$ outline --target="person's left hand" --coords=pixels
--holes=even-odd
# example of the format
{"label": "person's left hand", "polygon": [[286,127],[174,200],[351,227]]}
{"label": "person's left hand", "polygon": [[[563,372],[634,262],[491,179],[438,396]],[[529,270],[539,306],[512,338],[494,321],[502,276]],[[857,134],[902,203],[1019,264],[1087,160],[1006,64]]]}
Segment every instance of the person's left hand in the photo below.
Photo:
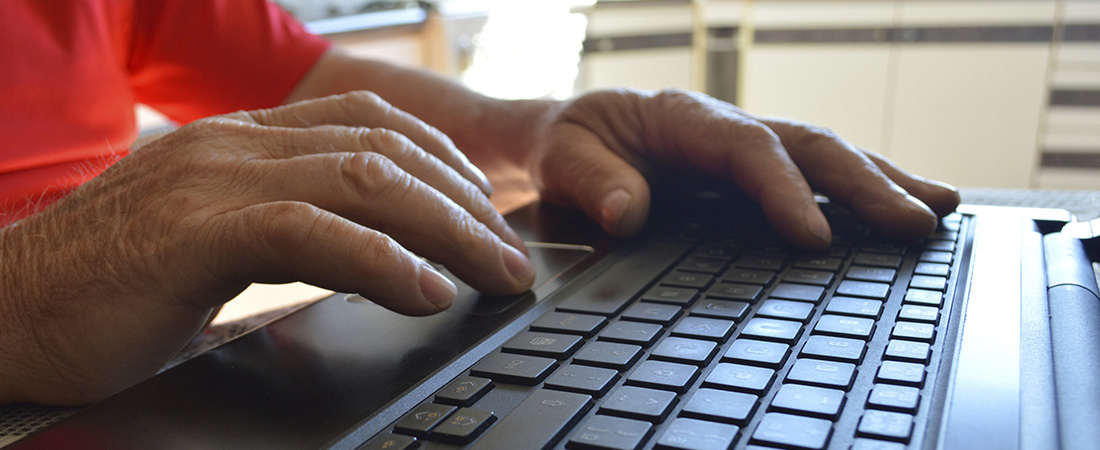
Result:
{"label": "person's left hand", "polygon": [[630,236],[643,226],[650,206],[650,182],[657,178],[706,176],[735,184],[761,206],[766,216],[781,235],[799,247],[819,249],[830,244],[831,230],[813,196],[813,188],[852,210],[876,232],[891,238],[912,239],[934,232],[938,217],[954,211],[960,200],[955,188],[907,173],[879,155],[856,148],[828,130],[792,121],[752,116],[727,103],[700,94],[675,90],[652,93],[633,90],[606,90],[583,95],[560,109],[532,158],[532,177],[543,198],[560,205],[580,207],[612,235]]}

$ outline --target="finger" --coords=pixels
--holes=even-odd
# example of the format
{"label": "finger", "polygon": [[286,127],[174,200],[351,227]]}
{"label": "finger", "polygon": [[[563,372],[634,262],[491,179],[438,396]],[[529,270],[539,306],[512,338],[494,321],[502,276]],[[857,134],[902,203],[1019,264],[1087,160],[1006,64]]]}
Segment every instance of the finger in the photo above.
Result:
{"label": "finger", "polygon": [[579,207],[598,223],[609,234],[617,236],[630,236],[639,231],[646,221],[650,204],[650,191],[645,179],[636,169],[605,146],[600,139],[580,126],[569,123],[555,125],[554,141],[538,167],[535,180],[542,196],[545,200],[568,207]]}
{"label": "finger", "polygon": [[764,123],[776,132],[810,183],[831,199],[849,207],[874,230],[884,236],[901,239],[911,239],[926,236],[936,228],[936,215],[926,204],[886,176],[870,158],[828,130],[777,119],[762,119]]}
{"label": "finger", "polygon": [[[262,202],[289,200],[311,204],[362,225],[389,235],[415,253],[447,266],[452,272],[480,291],[493,294],[513,294],[527,290],[535,278],[531,261],[518,249],[503,242],[499,235],[465,209],[431,186],[409,173],[381,154],[370,152],[316,154],[281,160],[270,160],[250,165],[247,178],[258,180],[281,180],[278,186],[266,185],[259,190],[265,196],[255,201]],[[474,207],[485,215],[497,215],[490,205]],[[498,229],[504,223],[499,217],[495,222]]]}
{"label": "finger", "polygon": [[270,109],[236,113],[232,117],[244,121],[272,127],[287,127],[304,128],[325,125],[340,125],[353,127],[384,128],[393,130],[408,137],[421,148],[434,155],[476,185],[488,195],[493,190],[485,174],[471,163],[444,133],[413,116],[391,105],[377,95],[366,91],[357,91],[341,95],[316,99]]}
{"label": "finger", "polygon": [[887,176],[904,189],[930,207],[938,216],[942,217],[955,211],[961,201],[960,194],[955,187],[941,182],[924,178],[908,172],[902,169],[889,160],[876,153],[865,150],[861,151],[874,162]]}
{"label": "finger", "polygon": [[338,291],[359,293],[388,309],[407,315],[428,315],[444,310],[450,305],[456,294],[455,286],[426,263],[385,235],[366,228],[309,204],[298,202],[274,202],[251,206],[219,216],[220,244],[231,251],[217,252],[221,257],[213,260],[217,267],[211,273],[224,273],[235,282],[283,282],[297,280]]}

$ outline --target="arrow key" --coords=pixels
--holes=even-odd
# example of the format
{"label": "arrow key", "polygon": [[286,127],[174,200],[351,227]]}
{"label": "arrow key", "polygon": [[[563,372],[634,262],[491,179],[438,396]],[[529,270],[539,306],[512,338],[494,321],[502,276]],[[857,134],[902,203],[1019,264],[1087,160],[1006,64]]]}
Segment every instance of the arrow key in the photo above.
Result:
{"label": "arrow key", "polygon": [[457,408],[453,406],[428,403],[420,406],[414,409],[396,423],[394,427],[394,432],[420,437],[425,437],[431,429],[444,421]]}
{"label": "arrow key", "polygon": [[475,377],[471,376],[460,376],[447,385],[436,394],[435,401],[441,403],[449,404],[459,406],[469,406],[479,399],[493,387],[492,381],[486,378]]}
{"label": "arrow key", "polygon": [[460,408],[446,420],[434,428],[431,433],[431,438],[444,442],[454,444],[466,444],[471,442],[475,439],[497,419],[490,411],[468,408]]}

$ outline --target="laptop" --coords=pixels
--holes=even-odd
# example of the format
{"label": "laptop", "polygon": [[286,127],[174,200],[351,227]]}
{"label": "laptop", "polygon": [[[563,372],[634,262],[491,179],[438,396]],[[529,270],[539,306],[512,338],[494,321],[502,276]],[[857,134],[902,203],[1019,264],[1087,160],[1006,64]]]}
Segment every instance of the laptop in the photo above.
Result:
{"label": "laptop", "polygon": [[13,444],[10,448],[213,449],[276,448],[401,449],[801,449],[1091,449],[1100,448],[1100,300],[1094,268],[1096,242],[1060,232],[1071,217],[1066,211],[971,206],[944,219],[935,234],[919,242],[893,242],[870,235],[847,211],[820,198],[837,234],[832,249],[812,254],[789,247],[770,230],[756,206],[708,192],[656,200],[648,226],[639,238],[611,239],[579,213],[536,202],[506,216],[528,243],[539,274],[531,292],[506,298],[481,295],[459,282],[459,296],[447,312],[419,319],[394,314],[356,295],[336,294],[175,367]]}

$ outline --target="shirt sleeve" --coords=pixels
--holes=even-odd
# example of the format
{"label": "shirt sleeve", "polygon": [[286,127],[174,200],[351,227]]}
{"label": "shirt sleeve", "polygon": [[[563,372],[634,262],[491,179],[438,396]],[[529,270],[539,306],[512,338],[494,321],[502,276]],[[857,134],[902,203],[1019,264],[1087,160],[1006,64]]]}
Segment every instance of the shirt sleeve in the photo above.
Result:
{"label": "shirt sleeve", "polygon": [[132,45],[127,66],[136,100],[158,110],[177,122],[184,123],[208,116],[235,111],[271,107],[280,104],[330,45],[328,41],[307,32],[302,25],[279,7],[264,0],[138,0],[134,12]]}

